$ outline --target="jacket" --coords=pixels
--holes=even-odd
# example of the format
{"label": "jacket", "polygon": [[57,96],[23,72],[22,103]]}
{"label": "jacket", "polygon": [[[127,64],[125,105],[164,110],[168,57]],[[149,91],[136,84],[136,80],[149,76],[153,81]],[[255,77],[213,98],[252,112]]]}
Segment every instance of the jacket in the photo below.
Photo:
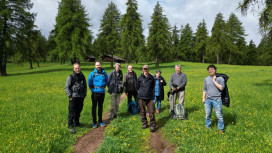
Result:
{"label": "jacket", "polygon": [[162,76],[161,76],[157,79],[156,76],[154,76],[155,83],[157,81],[155,80],[159,80],[159,86],[160,96],[159,94],[160,100],[164,100],[164,86],[168,85],[167,84]]}
{"label": "jacket", "polygon": [[120,88],[118,89],[122,88],[123,78],[123,74],[121,70],[120,69],[117,73],[116,70],[112,70],[114,71],[110,72],[108,78],[109,78],[107,86],[108,86],[108,93],[112,94],[113,93],[121,93],[121,91],[117,89]]}
{"label": "jacket", "polygon": [[96,93],[105,93],[105,88],[107,84],[108,80],[108,78],[107,74],[102,67],[100,72],[96,70],[96,69],[95,67],[94,71],[89,74],[88,81],[88,85],[91,90],[91,92]]}
{"label": "jacket", "polygon": [[67,95],[69,98],[74,97],[86,97],[87,91],[87,86],[85,77],[82,72],[78,73],[78,75],[75,71],[74,73],[67,77],[66,83],[65,86],[65,91]]}
{"label": "jacket", "polygon": [[125,89],[125,93],[132,92],[134,92],[136,89],[137,76],[135,72],[134,71],[130,72],[129,71],[125,74],[124,78],[124,82],[123,85]]}
{"label": "jacket", "polygon": [[143,73],[139,76],[139,77],[137,81],[136,85],[138,92],[138,97],[136,98],[141,99],[152,99],[153,101],[154,97],[154,91],[155,83],[154,76],[150,74],[149,74],[147,78]]}

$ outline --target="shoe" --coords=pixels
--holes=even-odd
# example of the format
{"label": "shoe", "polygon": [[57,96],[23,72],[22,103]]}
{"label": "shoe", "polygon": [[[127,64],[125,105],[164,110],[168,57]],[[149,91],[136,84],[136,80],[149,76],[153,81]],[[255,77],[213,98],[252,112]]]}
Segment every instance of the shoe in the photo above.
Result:
{"label": "shoe", "polygon": [[99,126],[97,124],[93,124],[93,128],[97,128]]}
{"label": "shoe", "polygon": [[224,134],[224,131],[219,129],[218,132],[220,134]]}
{"label": "shoe", "polygon": [[151,132],[155,132],[155,128],[151,128],[150,131]]}
{"label": "shoe", "polygon": [[156,113],[159,114],[159,109],[158,110],[157,108]]}
{"label": "shoe", "polygon": [[113,119],[117,118],[117,115],[115,115],[114,114]]}
{"label": "shoe", "polygon": [[73,126],[69,126],[68,128],[71,133],[73,134],[77,133],[76,132]]}
{"label": "shoe", "polygon": [[148,126],[146,125],[142,125],[142,129],[146,129]]}
{"label": "shoe", "polygon": [[106,126],[103,122],[99,122],[98,125],[102,126],[100,127],[105,127]]}

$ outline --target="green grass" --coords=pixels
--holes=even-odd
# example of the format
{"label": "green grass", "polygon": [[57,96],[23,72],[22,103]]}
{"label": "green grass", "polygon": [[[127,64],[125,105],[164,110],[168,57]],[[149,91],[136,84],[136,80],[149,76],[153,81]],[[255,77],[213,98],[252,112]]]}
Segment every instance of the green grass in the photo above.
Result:
{"label": "green grass", "polygon": [[[185,105],[189,119],[185,121],[169,119],[169,104],[165,99],[162,103],[161,113],[156,115],[156,120],[159,127],[160,133],[172,143],[178,146],[176,152],[270,152],[272,149],[272,134],[271,130],[272,116],[271,114],[272,110],[271,104],[272,94],[272,67],[268,67],[224,65],[216,65],[219,73],[226,73],[230,78],[228,82],[228,86],[231,100],[231,108],[223,107],[223,112],[225,127],[225,133],[221,135],[217,133],[217,121],[213,110],[212,121],[212,129],[208,130],[205,129],[205,115],[204,106],[202,102],[202,91],[204,78],[209,75],[206,69],[208,64],[193,63],[185,62],[170,63],[160,64],[160,71],[168,84],[170,76],[174,71],[174,64],[182,64],[182,70],[187,76],[188,82],[186,87],[185,100]],[[81,120],[84,126],[83,128],[77,128],[77,134],[71,135],[67,129],[68,99],[64,90],[65,82],[68,75],[72,73],[72,65],[59,65],[55,63],[41,63],[40,69],[34,66],[34,70],[29,70],[28,64],[20,65],[16,65],[8,63],[7,68],[9,77],[0,77],[0,138],[0,152],[70,152],[73,150],[72,146],[76,141],[77,137],[81,136],[89,130],[92,119],[91,114],[91,94],[89,89],[87,97],[84,102]],[[150,149],[150,133],[149,129],[142,130],[141,127],[140,115],[127,115],[126,99],[120,106],[118,119],[114,120],[107,128],[105,134],[105,139],[98,151],[99,152],[144,152]],[[82,63],[81,67],[86,79],[93,68],[93,63]],[[109,94],[106,94],[104,105],[104,113],[110,108],[110,101]],[[108,74],[112,70],[109,63],[102,63]],[[134,65],[134,69],[139,76],[142,64]],[[155,74],[156,69],[153,63],[150,63],[151,73]],[[167,84],[165,91],[170,90]],[[122,67],[123,73],[127,71]]]}

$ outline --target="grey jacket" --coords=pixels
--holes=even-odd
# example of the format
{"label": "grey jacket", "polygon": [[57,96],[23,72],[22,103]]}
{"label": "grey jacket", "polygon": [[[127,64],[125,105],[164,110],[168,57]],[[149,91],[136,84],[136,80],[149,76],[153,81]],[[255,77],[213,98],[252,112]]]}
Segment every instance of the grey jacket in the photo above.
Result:
{"label": "grey jacket", "polygon": [[185,89],[185,87],[187,83],[187,79],[186,74],[185,74],[181,72],[180,73],[178,76],[176,73],[174,73],[172,74],[169,82],[170,87],[172,90],[173,84],[176,84],[179,89],[179,91],[184,91]]}
{"label": "grey jacket", "polygon": [[107,83],[108,89],[108,93],[112,94],[113,93],[120,93],[117,88],[119,87],[117,86],[122,87],[123,78],[123,74],[121,70],[118,71],[120,72],[116,72],[114,69],[113,71],[109,73],[108,78],[108,85]]}
{"label": "grey jacket", "polygon": [[74,97],[86,97],[87,91],[87,86],[85,77],[81,71],[79,74],[78,74],[74,72],[74,73],[67,77],[67,79],[65,87],[65,91],[67,95],[69,98]]}

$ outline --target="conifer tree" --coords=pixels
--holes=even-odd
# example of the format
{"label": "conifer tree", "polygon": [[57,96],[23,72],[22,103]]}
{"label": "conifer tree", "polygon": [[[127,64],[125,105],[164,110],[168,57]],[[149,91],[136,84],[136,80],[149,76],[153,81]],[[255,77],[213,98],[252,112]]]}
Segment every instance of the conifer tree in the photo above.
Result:
{"label": "conifer tree", "polygon": [[179,37],[179,33],[178,35],[179,30],[178,30],[176,25],[172,28],[171,43],[171,51],[172,49],[171,53],[171,57],[175,60],[178,60],[177,53],[178,55],[178,49]]}
{"label": "conifer tree", "polygon": [[163,56],[167,56],[170,53],[171,39],[170,25],[169,25],[167,17],[164,15],[163,14],[163,10],[159,3],[158,1],[154,9],[154,13],[153,13],[151,18],[152,20],[150,24],[149,31],[149,35],[147,39],[147,47],[149,52],[150,58],[154,58],[156,61],[156,67],[159,67],[159,61],[163,59],[162,58]]}
{"label": "conifer tree", "polygon": [[135,61],[136,62],[138,61],[139,55],[144,48],[144,43],[145,45],[142,26],[142,20],[140,19],[141,15],[137,12],[138,8],[137,1],[135,0],[128,0],[126,4],[127,5],[127,9],[121,20],[121,49],[126,58],[126,66],[128,66],[130,59],[131,54]]}
{"label": "conifer tree", "polygon": [[118,43],[120,40],[120,23],[119,25],[120,19],[121,17],[116,5],[112,2],[108,4],[108,8],[104,12],[103,18],[101,21],[100,29],[99,30],[100,32],[97,39],[102,41],[100,43],[104,44],[103,47],[105,48],[105,52],[111,54],[112,58],[111,59],[111,67],[113,67],[113,54],[116,53],[118,47]]}
{"label": "conifer tree", "polygon": [[206,48],[208,39],[209,38],[208,35],[208,31],[207,29],[205,20],[203,18],[203,21],[199,23],[199,24],[196,31],[195,35],[196,39],[195,46],[195,52],[197,53],[198,59],[200,62],[205,63]]}
{"label": "conifer tree", "polygon": [[254,42],[251,40],[249,43],[248,47],[247,45],[247,52],[246,59],[244,64],[251,65],[257,65],[257,48]]}
{"label": "conifer tree", "polygon": [[183,29],[182,27],[181,34],[179,44],[178,48],[179,48],[180,55],[184,56],[182,60],[191,61],[193,60],[193,56],[195,55],[193,48],[194,44],[194,38],[192,29],[189,24],[188,22]]}
{"label": "conifer tree", "polygon": [[89,20],[86,13],[85,9],[82,5],[80,0],[61,0],[60,4],[59,2],[58,13],[56,19],[55,31],[56,37],[55,39],[56,43],[56,50],[60,59],[61,59],[61,63],[66,62],[64,61],[71,57],[71,62],[73,63],[78,62],[79,57],[84,58],[84,55],[85,56],[92,39],[91,32],[88,28],[90,25],[88,22]]}
{"label": "conifer tree", "polygon": [[30,9],[33,7],[33,3],[30,2],[30,0],[22,0],[18,1],[12,0],[14,1],[8,0],[1,0],[0,3],[0,69],[2,77],[7,75],[6,70],[7,57],[14,53],[12,49],[13,48],[13,44],[16,44],[17,35],[24,29],[24,26],[26,22],[33,21],[35,17],[35,13],[30,13]]}

